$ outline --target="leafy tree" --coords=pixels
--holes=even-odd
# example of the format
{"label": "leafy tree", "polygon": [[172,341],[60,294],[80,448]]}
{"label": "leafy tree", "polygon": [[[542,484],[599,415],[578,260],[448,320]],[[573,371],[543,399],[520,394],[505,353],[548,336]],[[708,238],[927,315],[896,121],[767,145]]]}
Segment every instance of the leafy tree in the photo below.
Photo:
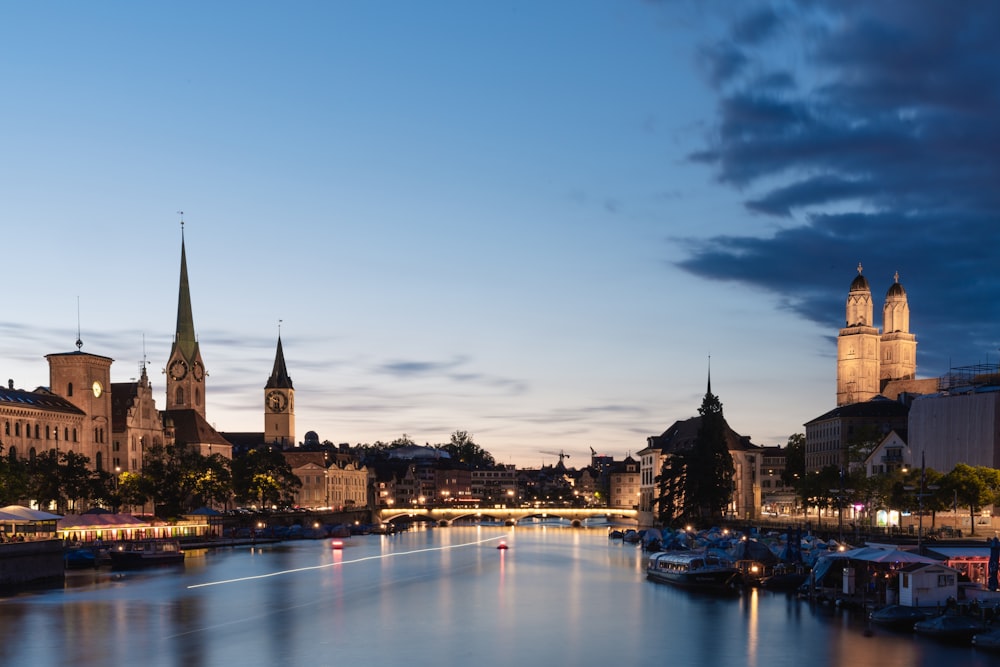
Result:
{"label": "leafy tree", "polygon": [[301,487],[301,482],[293,473],[290,466],[280,451],[269,447],[253,449],[232,462],[232,479],[234,495],[239,503],[256,503],[263,507],[292,504],[296,490]]}
{"label": "leafy tree", "polygon": [[800,482],[805,476],[805,450],[806,440],[805,435],[800,433],[789,436],[785,449],[785,467],[782,471],[780,477],[783,483],[788,487],[796,488]]}
{"label": "leafy tree", "polygon": [[28,498],[34,499],[40,507],[48,507],[54,504],[58,508],[65,507],[66,501],[60,481],[58,454],[53,450],[47,450],[37,454],[29,463],[28,470]]}
{"label": "leafy tree", "polygon": [[29,479],[27,462],[23,460],[0,455],[0,505],[6,505],[15,504],[28,497]]}
{"label": "leafy tree", "polygon": [[493,456],[474,442],[468,432],[459,430],[452,433],[450,442],[440,448],[449,454],[452,460],[478,469],[495,467],[496,463]]}
{"label": "leafy tree", "polygon": [[197,507],[199,503],[196,490],[197,482],[201,475],[205,458],[195,449],[182,442],[166,445],[161,445],[149,448],[144,464],[143,475],[148,478],[149,496],[153,502],[154,513],[161,518],[177,516]]}
{"label": "leafy tree", "polygon": [[151,491],[152,485],[148,477],[133,472],[125,471],[118,474],[118,502],[130,512],[137,506],[141,506],[148,502],[151,496]]}
{"label": "leafy tree", "polygon": [[227,506],[232,496],[232,481],[231,464],[229,460],[218,454],[213,454],[208,457],[203,457],[194,482],[193,488],[194,494],[200,506],[212,504]]}
{"label": "leafy tree", "polygon": [[971,534],[975,536],[975,516],[984,507],[1000,502],[1000,470],[982,466],[972,466],[962,463],[956,465],[954,469],[940,480],[941,491],[939,495],[943,506],[947,506],[946,498],[957,498],[957,502],[962,506],[969,508],[971,529]]}

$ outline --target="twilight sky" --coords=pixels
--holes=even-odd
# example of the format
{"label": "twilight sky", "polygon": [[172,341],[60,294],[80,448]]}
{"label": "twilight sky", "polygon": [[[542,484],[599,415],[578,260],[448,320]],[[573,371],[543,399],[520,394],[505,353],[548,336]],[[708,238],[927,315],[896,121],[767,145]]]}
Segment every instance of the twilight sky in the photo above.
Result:
{"label": "twilight sky", "polygon": [[134,379],[145,355],[160,407],[176,313],[182,210],[195,323],[208,372],[208,418],[221,431],[263,430],[263,394],[279,329],[295,389],[298,438],[310,429],[331,442],[369,443],[408,435],[418,443],[442,443],[463,429],[502,463],[552,464],[561,449],[583,466],[591,448],[620,459],[675,421],[698,414],[710,355],[713,386],[731,426],[758,444],[783,444],[803,423],[835,406],[835,337],[858,261],[872,285],[877,323],[894,271],[908,292],[920,377],[941,376],[950,366],[997,362],[1000,283],[1000,3],[926,1],[662,2],[631,0],[197,2],[165,3],[95,2],[3,3],[0,7],[0,191],[5,289],[0,317],[0,374],[25,390],[49,383],[45,353],[72,351],[79,323],[85,351],[114,358],[113,381]]}

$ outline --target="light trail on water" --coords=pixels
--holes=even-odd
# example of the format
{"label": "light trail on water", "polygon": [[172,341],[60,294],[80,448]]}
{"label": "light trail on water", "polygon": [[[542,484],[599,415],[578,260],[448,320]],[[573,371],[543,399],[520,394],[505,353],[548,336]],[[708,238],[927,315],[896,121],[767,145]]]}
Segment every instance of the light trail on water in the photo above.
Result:
{"label": "light trail on water", "polygon": [[237,583],[280,576],[308,571],[317,570],[374,560],[379,560],[388,558],[474,546],[493,541],[505,539],[507,535],[502,535],[455,545],[451,545],[369,556],[320,565],[291,569],[256,575],[190,585],[187,589],[193,589]]}

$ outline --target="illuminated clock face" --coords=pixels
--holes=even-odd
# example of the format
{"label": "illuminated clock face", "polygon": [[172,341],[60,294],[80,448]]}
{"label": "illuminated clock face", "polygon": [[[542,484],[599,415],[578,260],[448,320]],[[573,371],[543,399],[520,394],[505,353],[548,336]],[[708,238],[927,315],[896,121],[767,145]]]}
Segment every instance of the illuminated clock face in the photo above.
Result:
{"label": "illuminated clock face", "polygon": [[169,367],[169,373],[171,378],[175,380],[183,379],[187,373],[187,363],[180,359],[177,359],[171,363]]}
{"label": "illuminated clock face", "polygon": [[93,394],[95,398],[99,398],[103,392],[103,388],[101,383],[99,381],[95,380],[92,385]]}
{"label": "illuminated clock face", "polygon": [[273,391],[267,394],[267,405],[272,412],[282,412],[287,408],[288,402],[287,397],[281,392]]}

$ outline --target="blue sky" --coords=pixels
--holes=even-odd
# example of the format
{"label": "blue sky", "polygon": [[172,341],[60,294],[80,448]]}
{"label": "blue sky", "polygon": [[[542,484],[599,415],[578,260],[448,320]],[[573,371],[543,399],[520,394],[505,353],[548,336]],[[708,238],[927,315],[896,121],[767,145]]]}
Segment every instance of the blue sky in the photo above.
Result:
{"label": "blue sky", "polygon": [[997,189],[1000,22],[979,4],[820,2],[577,2],[7,3],[0,6],[0,106],[5,295],[0,324],[0,368],[22,389],[48,384],[44,354],[73,350],[78,315],[85,351],[114,358],[113,381],[133,378],[144,356],[162,405],[163,369],[175,327],[182,210],[195,321],[208,372],[208,417],[220,431],[262,430],[263,386],[271,367],[279,323],[288,366],[296,388],[297,429],[335,442],[368,443],[408,435],[418,443],[441,443],[462,429],[503,462],[539,466],[563,449],[580,466],[593,449],[622,458],[675,421],[697,414],[711,354],[713,387],[733,428],[761,444],[779,444],[835,403],[835,340],[848,288],[860,260],[873,287],[877,313],[896,270],[909,293],[921,377],[997,358]]}

